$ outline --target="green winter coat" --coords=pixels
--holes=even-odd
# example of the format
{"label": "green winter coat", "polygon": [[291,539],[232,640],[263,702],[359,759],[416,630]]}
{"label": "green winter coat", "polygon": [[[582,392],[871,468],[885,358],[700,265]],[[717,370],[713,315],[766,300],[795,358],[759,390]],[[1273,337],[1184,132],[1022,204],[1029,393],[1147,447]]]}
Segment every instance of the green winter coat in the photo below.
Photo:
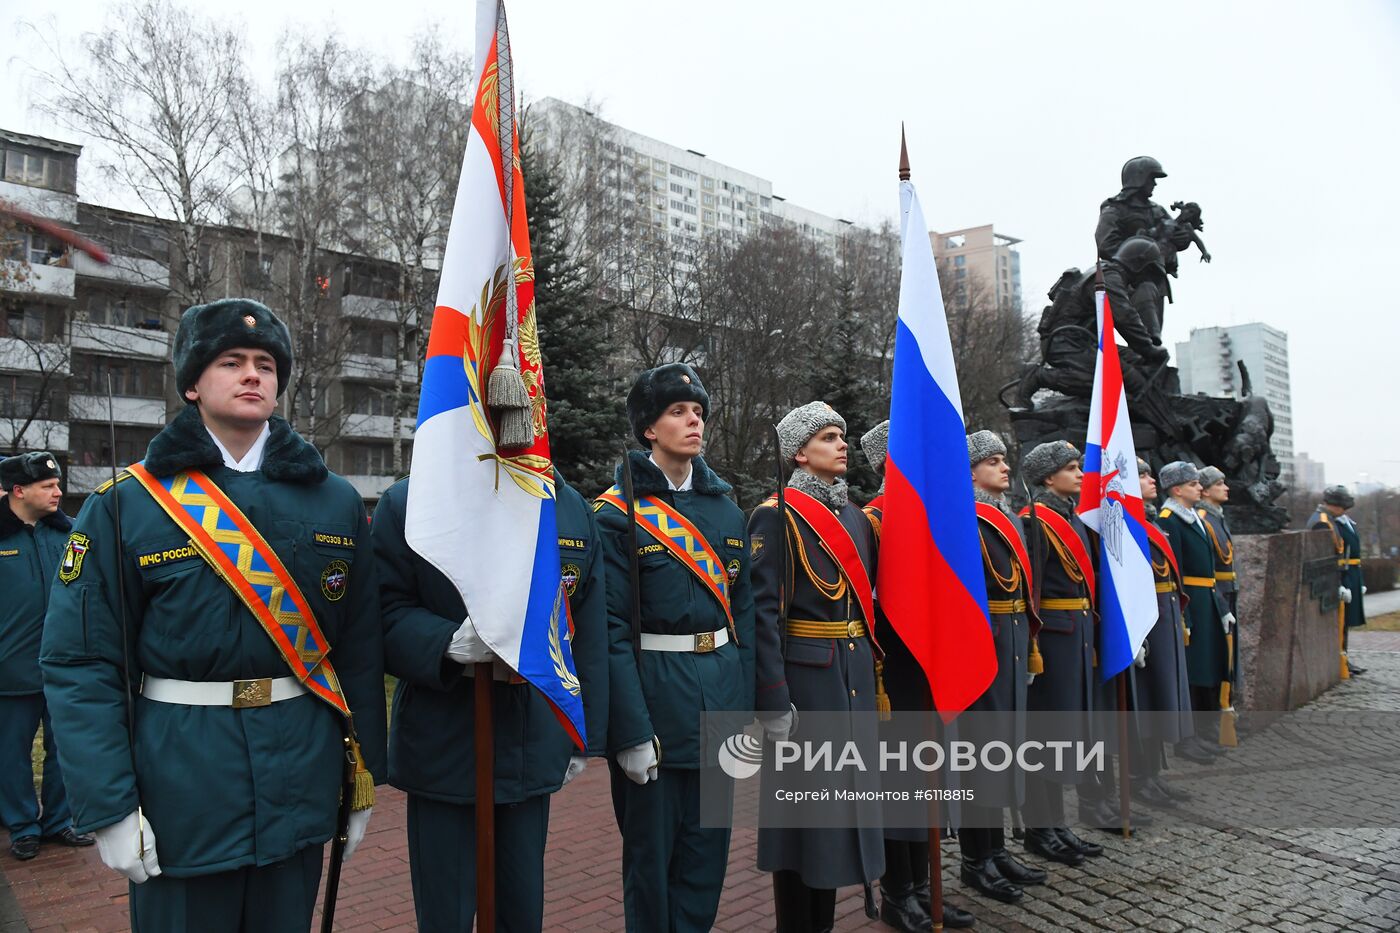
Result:
{"label": "green winter coat", "polygon": [[0,500],[0,592],[5,594],[4,604],[0,608],[0,695],[40,694],[43,688],[39,665],[40,645],[51,585],[71,527],[71,520],[61,510],[46,516],[30,527],[13,513],[8,496]]}
{"label": "green winter coat", "polygon": [[[754,608],[745,518],[728,496],[731,488],[698,457],[693,462],[693,490],[672,493],[664,473],[641,451],[631,451],[635,495],[665,500],[695,525],[731,571],[730,595],[737,645],[732,641],[710,653],[642,651],[639,667],[633,653],[630,614],[631,597],[626,513],[601,501],[594,505],[606,557],[609,623],[616,632],[611,644],[608,750],[610,755],[657,737],[661,745],[661,766],[693,769],[701,766],[700,716],[704,712],[754,709]],[[638,528],[641,627],[644,633],[691,634],[726,628],[727,620],[717,601],[691,572],[670,554],[657,550],[648,533]],[[614,482],[622,487],[622,468],[619,463]]]}
{"label": "green winter coat", "polygon": [[[342,783],[343,725],[341,714],[311,693],[257,708],[179,705],[135,697],[135,749],[128,741],[118,574],[124,581],[132,686],[146,676],[192,681],[219,681],[288,676],[290,668],[251,612],[188,545],[188,539],[138,482],[127,477],[87,498],[70,539],[87,545],[80,560],[61,570],[52,590],[41,652],[45,689],[78,833],[117,823],[140,805],[156,836],[162,870],[171,877],[188,877],[276,863],[332,837]],[[194,467],[203,470],[259,531],[295,578],[331,647],[330,656],[352,712],[367,767],[379,782],[384,779],[385,703],[376,571],[365,509],[352,485],[329,472],[315,449],[275,416],[260,471],[241,473],[228,469],[192,405],[152,441],[143,465],[158,478]],[[338,589],[323,582],[332,571],[345,576]],[[121,541],[117,541],[114,504],[120,499]]]}
{"label": "green winter coat", "polygon": [[[448,645],[467,614],[460,594],[449,580],[409,547],[403,534],[409,482],[405,478],[389,488],[379,502],[372,524],[376,558],[380,561],[380,599],[383,612],[386,671],[400,678],[394,697],[389,746],[389,783],[408,792],[451,803],[467,804],[475,802],[474,683],[459,664],[445,657]],[[556,508],[561,570],[577,581],[569,597],[574,629],[571,646],[582,690],[590,754],[605,752],[608,705],[606,595],[599,538],[586,501],[556,475]],[[496,681],[492,690],[496,804],[510,804],[559,790],[571,755],[579,753],[546,700],[532,686]]]}
{"label": "green winter coat", "polygon": [[[1191,510],[1184,510],[1172,499],[1160,511],[1158,524],[1169,540],[1176,555],[1188,598],[1185,616],[1189,639],[1185,649],[1188,679],[1191,686],[1217,688],[1229,675],[1227,645],[1220,619],[1226,610],[1214,586],[1216,560],[1213,547],[1201,520]],[[1193,580],[1209,581],[1210,585],[1194,584]]]}

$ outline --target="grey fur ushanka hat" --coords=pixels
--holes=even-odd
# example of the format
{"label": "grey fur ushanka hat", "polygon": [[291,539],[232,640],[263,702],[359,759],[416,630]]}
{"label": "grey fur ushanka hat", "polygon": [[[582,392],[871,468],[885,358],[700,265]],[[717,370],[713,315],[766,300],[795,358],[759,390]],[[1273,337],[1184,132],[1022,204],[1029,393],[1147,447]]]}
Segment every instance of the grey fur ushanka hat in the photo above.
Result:
{"label": "grey fur ushanka hat", "polygon": [[1073,461],[1081,459],[1081,453],[1073,444],[1063,440],[1058,440],[1040,444],[1031,450],[1025,457],[1022,464],[1022,473],[1027,484],[1033,487],[1041,486],[1052,475]]}
{"label": "grey fur ushanka hat", "polygon": [[845,419],[827,403],[822,401],[813,401],[790,411],[777,425],[782,457],[789,462],[795,462],[796,455],[801,448],[822,429],[831,425],[837,425],[844,433],[846,426]]}

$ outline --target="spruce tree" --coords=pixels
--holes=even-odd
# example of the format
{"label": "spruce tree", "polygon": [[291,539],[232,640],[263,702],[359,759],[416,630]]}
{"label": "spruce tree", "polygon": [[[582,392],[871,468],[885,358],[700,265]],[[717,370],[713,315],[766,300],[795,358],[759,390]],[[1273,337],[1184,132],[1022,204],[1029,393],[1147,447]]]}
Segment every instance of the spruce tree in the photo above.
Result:
{"label": "spruce tree", "polygon": [[865,318],[858,306],[854,279],[844,274],[835,285],[836,316],[813,346],[810,370],[809,393],[811,397],[827,402],[846,419],[849,445],[847,481],[851,487],[852,500],[863,503],[873,497],[881,481],[858,446],[860,436],[888,416],[888,402],[875,377],[877,360],[871,356]]}
{"label": "spruce tree", "polygon": [[599,297],[582,263],[572,255],[559,182],[547,153],[536,146],[529,133],[522,133],[521,162],[535,276],[536,317],[544,364],[551,456],[564,478],[588,499],[612,485],[613,469],[629,432],[625,415],[625,390],[609,372],[608,318],[615,307]]}

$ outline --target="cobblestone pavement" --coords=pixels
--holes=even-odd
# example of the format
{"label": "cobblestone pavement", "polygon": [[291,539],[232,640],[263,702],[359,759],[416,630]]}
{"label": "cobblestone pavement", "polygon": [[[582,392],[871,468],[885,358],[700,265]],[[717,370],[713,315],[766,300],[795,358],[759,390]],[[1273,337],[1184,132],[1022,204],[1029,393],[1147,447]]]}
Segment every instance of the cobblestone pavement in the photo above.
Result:
{"label": "cobblestone pavement", "polygon": [[[1269,830],[1155,826],[1128,839],[1085,830],[1106,848],[1105,855],[1078,868],[1054,867],[1049,885],[1030,888],[1021,904],[1010,907],[968,894],[956,879],[956,845],[944,844],[944,880],[950,902],[975,911],[978,929],[1014,933],[1055,930],[1172,931],[1343,931],[1359,933],[1400,930],[1400,830]],[[546,864],[546,930],[586,933],[621,930],[620,848],[608,798],[606,769],[595,764],[555,798]],[[44,849],[36,860],[22,864],[0,854],[0,928],[7,933],[27,928],[11,918],[22,912],[28,930],[97,933],[127,929],[126,884],[102,866],[94,850]],[[368,838],[346,869],[336,928],[347,931],[414,929],[404,830],[404,797],[382,789]],[[1378,709],[1400,711],[1400,633],[1358,632],[1352,636],[1352,655],[1368,672],[1336,687],[1312,705],[1321,710]],[[737,830],[734,839],[718,931],[771,930],[772,913],[770,880],[754,868],[755,838],[752,830]],[[889,930],[864,918],[859,889],[844,889],[838,902],[837,931]],[[1189,768],[1175,773],[1189,780]]]}

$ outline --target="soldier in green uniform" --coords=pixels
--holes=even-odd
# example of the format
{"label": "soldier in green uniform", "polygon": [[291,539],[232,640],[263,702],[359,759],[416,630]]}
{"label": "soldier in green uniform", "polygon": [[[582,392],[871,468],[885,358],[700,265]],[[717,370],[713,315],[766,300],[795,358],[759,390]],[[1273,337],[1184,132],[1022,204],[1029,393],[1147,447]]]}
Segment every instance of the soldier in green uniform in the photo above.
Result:
{"label": "soldier in green uniform", "polygon": [[1324,490],[1322,503],[1318,505],[1308,523],[1309,530],[1327,529],[1332,535],[1337,555],[1339,575],[1338,579],[1339,615],[1342,621],[1340,637],[1341,651],[1348,675],[1362,674],[1366,670],[1353,665],[1347,657],[1348,632],[1350,628],[1365,625],[1364,599],[1365,589],[1361,568],[1360,537],[1351,518],[1345,513],[1355,506],[1355,499],[1345,486],[1335,485]]}
{"label": "soldier in green uniform", "polygon": [[[1034,447],[1023,459],[1022,472],[1036,504],[1035,522],[1028,506],[1021,513],[1039,591],[1038,615],[1041,621],[1038,642],[1044,668],[1027,690],[1027,708],[1033,712],[1080,713],[1079,717],[1062,716],[1066,724],[1056,739],[1074,742],[1092,740],[1095,626],[1092,605],[1094,571],[1089,533],[1074,510],[1083,479],[1080,452],[1068,441],[1052,441]],[[1066,826],[1062,785],[1077,782],[1077,775],[1070,772],[1052,775],[1034,774],[1026,775],[1026,850],[1072,867],[1103,853],[1103,847],[1080,838]]]}
{"label": "soldier in green uniform", "polygon": [[[848,456],[844,419],[825,402],[812,402],[790,411],[777,425],[782,459],[793,468],[785,494],[788,515],[780,515],[773,497],[751,513],[748,530],[755,546],[754,585],[759,635],[757,707],[770,740],[784,740],[791,725],[792,710],[865,713],[874,727],[879,691],[876,664],[880,651],[872,636],[874,609],[872,584],[876,575],[876,539],[870,520],[849,498],[845,480]],[[827,828],[759,828],[758,868],[773,873],[777,929],[782,933],[832,930],[837,887],[870,884],[885,872],[884,842],[877,809],[851,808],[851,825]],[[879,754],[874,729],[862,733],[854,723],[850,739],[870,746],[862,752],[869,761]],[[855,775],[855,789],[878,789],[878,774]],[[770,794],[761,794],[761,808]]]}
{"label": "soldier in green uniform", "polygon": [[[475,664],[494,661],[494,656],[478,638],[457,587],[406,543],[404,533],[409,480],[391,485],[376,507],[372,536],[379,566],[386,671],[398,677],[389,737],[388,782],[406,792],[410,867],[418,929],[427,933],[470,933],[477,908],[475,831],[475,701],[471,678]],[[586,759],[565,732],[545,698],[497,661],[492,701],[494,743],[497,929],[540,932],[543,923],[544,883],[543,862],[552,794],[583,771]],[[561,572],[573,626],[571,647],[582,689],[590,756],[605,753],[608,706],[608,622],[601,542],[588,503],[556,473],[555,499]]]}
{"label": "soldier in green uniform", "polygon": [[1200,469],[1202,495],[1196,510],[1211,540],[1216,562],[1215,572],[1216,590],[1229,612],[1236,613],[1238,592],[1237,577],[1234,564],[1233,537],[1228,525],[1223,508],[1229,498],[1229,485],[1222,471],[1212,465]]}
{"label": "soldier in green uniform", "polygon": [[[1216,559],[1208,531],[1195,510],[1202,494],[1198,467],[1186,461],[1175,461],[1164,466],[1159,474],[1159,483],[1167,492],[1168,500],[1159,511],[1159,524],[1171,545],[1180,569],[1183,587],[1189,599],[1186,611],[1187,644],[1185,650],[1193,708],[1198,713],[1218,713],[1220,686],[1228,675],[1227,636],[1236,620],[1216,591]],[[1220,754],[1211,721],[1219,717],[1205,716],[1197,718],[1197,735],[1184,741],[1200,746],[1209,754]]]}
{"label": "soldier in green uniform", "polygon": [[[884,831],[885,871],[880,880],[880,918],[886,924],[900,931],[925,931],[932,930],[929,831],[927,825],[910,827],[887,824]],[[920,665],[881,611],[877,593],[875,605],[877,637],[883,650],[883,679],[893,711],[923,711],[933,708],[926,677]],[[884,516],[884,468],[887,457],[889,423],[887,419],[860,437],[860,447],[874,471],[882,477],[877,496],[862,508],[872,524],[878,548]],[[975,923],[973,915],[944,900],[943,906],[943,926],[949,928],[968,928]]]}
{"label": "soldier in green uniform", "polygon": [[[68,846],[92,845],[92,837],[74,833],[51,722],[45,705],[39,666],[40,643],[50,589],[72,523],[60,509],[62,470],[51,453],[42,450],[0,460],[0,484],[5,494],[0,500],[0,592],[6,593],[6,603],[0,610],[0,820],[9,831],[11,855],[22,861],[36,857],[42,839]],[[45,755],[42,782],[42,809],[34,787],[31,756],[33,741],[42,721]]]}
{"label": "soldier in green uniform", "polygon": [[266,306],[241,298],[190,307],[183,315],[173,345],[176,385],[189,404],[150,444],[145,459],[87,498],[68,540],[50,600],[39,662],[78,831],[95,830],[102,861],[130,879],[131,928],[137,931],[308,931],[322,871],[323,845],[335,832],[348,752],[357,763],[346,853],[363,839],[373,798],[371,781],[385,773],[383,656],[376,573],[365,508],[352,485],[329,472],[316,450],[273,413],[293,363],[287,327]]}
{"label": "soldier in green uniform", "polygon": [[[710,399],[697,373],[687,364],[670,364],[640,373],[627,397],[627,412],[636,440],[650,451],[629,451],[635,501],[636,551],[629,556],[629,515],[620,463],[614,487],[600,496],[595,508],[605,561],[609,623],[617,632],[611,643],[608,748],[614,810],[623,839],[623,877],[626,926],[633,933],[705,931],[713,925],[726,872],[730,830],[699,826],[701,768],[723,786],[716,766],[702,759],[701,718],[704,713],[754,709],[754,609],[749,577],[749,553],[743,514],[729,496],[732,487],[713,472],[700,457]],[[632,557],[639,571],[639,606],[632,606]]]}

